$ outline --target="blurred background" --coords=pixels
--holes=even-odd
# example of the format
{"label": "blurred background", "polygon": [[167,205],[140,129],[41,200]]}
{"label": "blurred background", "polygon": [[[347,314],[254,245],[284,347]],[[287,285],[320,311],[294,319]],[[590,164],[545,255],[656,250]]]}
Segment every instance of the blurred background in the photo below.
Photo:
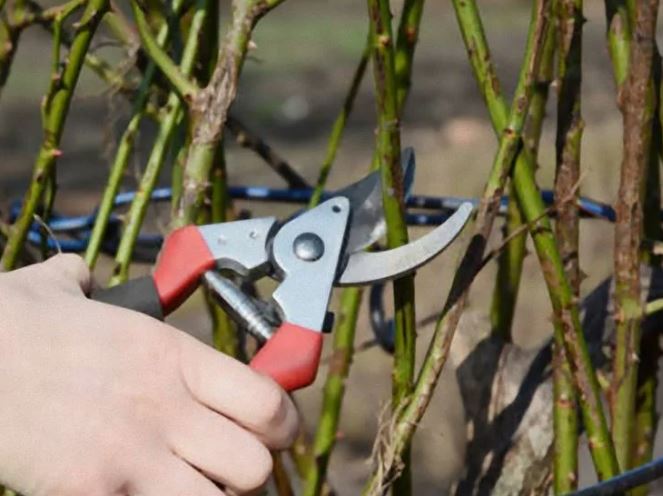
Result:
{"label": "blurred background", "polygon": [[[233,114],[264,139],[310,181],[315,182],[333,120],[340,109],[348,85],[365,44],[367,26],[365,2],[353,1],[289,0],[260,22],[253,39],[255,45],[245,66]],[[413,193],[429,195],[479,196],[496,149],[496,140],[472,76],[450,3],[430,1],[426,6],[416,54],[412,89],[402,124],[402,145],[415,147],[417,167]],[[68,214],[84,214],[95,208],[107,177],[109,162],[129,109],[121,97],[109,93],[94,75],[85,69],[65,132],[58,172],[57,212]],[[463,411],[453,370],[467,352],[468,337],[488,331],[487,310],[493,287],[495,262],[474,283],[469,306],[455,338],[451,360],[415,439],[415,466],[416,495],[441,494],[463,470],[464,437]],[[582,148],[582,194],[610,203],[615,199],[621,155],[621,116],[615,105],[615,90],[606,48],[604,3],[588,1],[585,12],[582,110],[586,124]],[[46,32],[35,28],[24,33],[8,84],[0,101],[0,207],[5,214],[10,201],[23,195],[41,138],[39,104],[48,82],[50,39]],[[390,356],[375,346],[357,353],[351,370],[337,448],[332,457],[329,478],[339,494],[357,494],[369,470],[368,462],[380,412],[390,399]],[[481,0],[480,6],[494,60],[506,94],[511,95],[521,60],[530,13],[528,2],[511,0]],[[360,91],[329,181],[331,190],[363,176],[369,168],[374,142],[375,113],[372,74],[369,70]],[[527,256],[514,325],[515,342],[524,347],[536,347],[551,335],[551,310],[535,256]],[[462,242],[458,243],[417,274],[417,311],[420,358],[427,345],[436,317],[442,307]],[[612,226],[603,220],[591,220],[582,225],[580,263],[587,277],[582,284],[583,295],[611,273],[612,261]],[[282,187],[286,185],[257,156],[228,140],[228,169],[230,185],[264,185]],[[555,93],[552,89],[540,152],[538,179],[541,187],[551,187],[554,171]],[[192,299],[170,319],[173,324],[207,341],[211,328],[200,297]],[[324,373],[322,369],[314,386],[297,394],[309,431],[317,423]],[[142,154],[136,156],[125,182],[125,191],[134,188],[154,131],[147,124],[141,133]],[[288,214],[293,206],[240,202],[236,205],[255,214]],[[149,228],[162,231],[168,219],[168,205],[151,207]],[[358,325],[358,345],[372,338],[364,304]],[[98,41],[98,51],[114,61],[123,56],[118,49]],[[105,283],[110,265],[105,257],[95,274],[98,281]],[[426,228],[410,228],[411,238],[421,237]],[[144,274],[148,266],[136,266],[131,275]],[[170,171],[164,170],[162,185],[169,186]],[[496,228],[492,241],[495,246],[501,238]],[[384,293],[388,307],[391,293]]]}

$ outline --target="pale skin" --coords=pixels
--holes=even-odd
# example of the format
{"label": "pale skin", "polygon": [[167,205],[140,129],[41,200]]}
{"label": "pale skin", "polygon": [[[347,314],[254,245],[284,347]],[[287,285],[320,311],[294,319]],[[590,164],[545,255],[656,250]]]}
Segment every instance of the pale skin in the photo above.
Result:
{"label": "pale skin", "polygon": [[270,451],[288,448],[298,431],[298,415],[289,397],[276,383],[167,324],[131,311],[92,301],[86,297],[91,277],[82,259],[74,255],[59,255],[42,263],[0,275],[0,474],[1,482],[28,496],[216,496],[252,493],[264,485],[273,469]]}

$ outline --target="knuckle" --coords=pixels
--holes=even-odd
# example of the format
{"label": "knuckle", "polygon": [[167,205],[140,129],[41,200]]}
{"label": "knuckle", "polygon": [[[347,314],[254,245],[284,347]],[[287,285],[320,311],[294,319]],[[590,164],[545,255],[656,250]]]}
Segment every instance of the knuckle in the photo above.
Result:
{"label": "knuckle", "polygon": [[289,405],[289,401],[283,391],[274,384],[265,380],[264,382],[266,386],[260,395],[261,401],[261,407],[255,411],[256,420],[259,425],[266,428],[270,428],[281,424],[286,418]]}
{"label": "knuckle", "polygon": [[294,444],[297,437],[299,433],[299,417],[297,412],[293,412],[295,413],[290,417],[290,421],[286,422],[281,428],[280,435],[274,444],[275,444],[274,448],[279,449],[284,449],[288,448]]}

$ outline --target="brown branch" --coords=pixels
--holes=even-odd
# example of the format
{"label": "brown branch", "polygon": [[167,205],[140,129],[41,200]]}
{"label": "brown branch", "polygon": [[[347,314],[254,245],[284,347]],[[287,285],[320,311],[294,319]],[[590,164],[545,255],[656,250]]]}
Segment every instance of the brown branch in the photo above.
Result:
{"label": "brown branch", "polygon": [[262,138],[249,130],[243,123],[230,114],[227,119],[225,125],[230,132],[234,135],[237,143],[243,147],[252,150],[264,160],[266,164],[285,180],[290,188],[309,188],[312,186],[283,158]]}
{"label": "brown branch", "polygon": [[613,422],[612,433],[621,470],[629,468],[632,460],[632,427],[633,423],[640,339],[640,322],[644,313],[640,297],[641,285],[639,274],[640,250],[643,234],[643,185],[650,147],[653,113],[652,94],[649,90],[655,41],[658,0],[644,0],[636,3],[628,76],[623,88],[623,109],[624,147],[619,192],[616,204],[615,246],[615,305],[616,341],[610,397],[610,403]]}

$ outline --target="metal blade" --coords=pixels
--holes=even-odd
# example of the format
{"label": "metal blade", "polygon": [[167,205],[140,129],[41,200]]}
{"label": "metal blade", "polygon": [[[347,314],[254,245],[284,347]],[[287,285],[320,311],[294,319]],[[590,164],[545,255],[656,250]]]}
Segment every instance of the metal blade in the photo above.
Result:
{"label": "metal blade", "polygon": [[364,285],[396,278],[412,272],[439,254],[458,236],[469,219],[474,206],[469,202],[465,202],[458,209],[448,220],[426,235],[415,241],[394,249],[380,252],[358,252],[351,255],[345,268],[335,284],[337,286],[351,286]]}
{"label": "metal blade", "polygon": [[[380,172],[376,171],[354,184],[333,193],[330,197],[343,196],[349,200],[352,208],[352,215],[345,252],[349,254],[358,252],[371,245],[383,236],[386,231],[386,224],[383,211],[381,181]],[[413,183],[415,168],[415,161],[413,148],[407,148],[402,151],[401,161],[403,173],[404,193],[408,196]]]}

